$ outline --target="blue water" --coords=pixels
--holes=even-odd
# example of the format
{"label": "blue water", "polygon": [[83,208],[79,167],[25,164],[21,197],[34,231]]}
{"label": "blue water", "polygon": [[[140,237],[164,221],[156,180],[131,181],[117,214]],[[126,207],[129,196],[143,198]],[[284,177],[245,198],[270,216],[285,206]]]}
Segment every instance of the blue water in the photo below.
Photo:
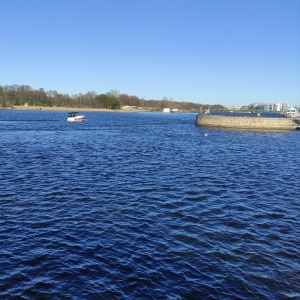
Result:
{"label": "blue water", "polygon": [[0,299],[300,299],[300,131],[268,132],[217,130],[195,126],[196,114],[114,113],[85,112],[87,122],[74,124],[66,122],[67,112],[25,111],[0,111]]}

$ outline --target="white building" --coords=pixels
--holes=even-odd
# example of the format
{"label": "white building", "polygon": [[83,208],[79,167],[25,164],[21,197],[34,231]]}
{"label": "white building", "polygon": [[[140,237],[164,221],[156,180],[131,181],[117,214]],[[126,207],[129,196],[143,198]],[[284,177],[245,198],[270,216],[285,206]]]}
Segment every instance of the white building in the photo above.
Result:
{"label": "white building", "polygon": [[292,118],[297,117],[299,116],[299,112],[296,108],[292,107],[288,108],[285,114],[286,117]]}
{"label": "white building", "polygon": [[125,105],[127,106],[123,106],[122,109],[125,110],[129,110],[138,109],[138,106],[133,106]]}
{"label": "white building", "polygon": [[282,103],[278,102],[273,102],[272,106],[272,110],[274,111],[278,111],[278,112],[282,111]]}

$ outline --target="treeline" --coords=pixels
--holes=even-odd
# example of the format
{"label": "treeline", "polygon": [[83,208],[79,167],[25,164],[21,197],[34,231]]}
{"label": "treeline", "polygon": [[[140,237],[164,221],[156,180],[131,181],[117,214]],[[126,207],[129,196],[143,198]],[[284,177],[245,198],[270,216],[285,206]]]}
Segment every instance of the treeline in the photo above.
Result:
{"label": "treeline", "polygon": [[86,94],[76,94],[71,96],[67,94],[63,94],[59,93],[55,90],[46,91],[42,88],[38,89],[33,89],[27,85],[13,85],[0,86],[0,107],[9,107],[19,105],[38,106],[61,107],[88,108],[99,108],[118,109],[124,106],[134,106],[156,111],[160,111],[164,108],[169,108],[189,111],[209,108],[214,110],[223,109],[223,105],[212,105],[187,102],[177,102],[165,97],[161,100],[149,100],[141,99],[136,96],[131,96],[126,94],[122,94],[115,90],[102,94],[97,95],[94,91],[87,92]]}

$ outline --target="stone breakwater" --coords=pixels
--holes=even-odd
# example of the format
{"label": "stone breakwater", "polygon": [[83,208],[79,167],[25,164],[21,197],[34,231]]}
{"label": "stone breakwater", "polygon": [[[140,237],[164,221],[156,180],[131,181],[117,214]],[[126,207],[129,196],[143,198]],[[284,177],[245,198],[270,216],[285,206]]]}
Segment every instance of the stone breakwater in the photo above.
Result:
{"label": "stone breakwater", "polygon": [[286,130],[295,129],[299,126],[295,119],[287,118],[280,118],[262,117],[256,116],[258,117],[229,116],[225,116],[206,114],[198,114],[196,118],[196,124],[200,126],[214,127],[223,128],[248,129],[269,130]]}

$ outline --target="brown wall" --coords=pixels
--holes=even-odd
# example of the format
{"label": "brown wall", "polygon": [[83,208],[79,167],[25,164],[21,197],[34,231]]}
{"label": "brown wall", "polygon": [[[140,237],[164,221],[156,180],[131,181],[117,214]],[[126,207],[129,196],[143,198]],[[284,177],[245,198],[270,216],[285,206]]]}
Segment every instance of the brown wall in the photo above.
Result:
{"label": "brown wall", "polygon": [[257,117],[223,116],[209,115],[211,114],[202,115],[198,114],[196,118],[196,124],[202,126],[214,127],[225,128],[230,128],[253,129],[272,129],[281,130],[294,129],[298,126],[292,119],[288,118],[275,118]]}

